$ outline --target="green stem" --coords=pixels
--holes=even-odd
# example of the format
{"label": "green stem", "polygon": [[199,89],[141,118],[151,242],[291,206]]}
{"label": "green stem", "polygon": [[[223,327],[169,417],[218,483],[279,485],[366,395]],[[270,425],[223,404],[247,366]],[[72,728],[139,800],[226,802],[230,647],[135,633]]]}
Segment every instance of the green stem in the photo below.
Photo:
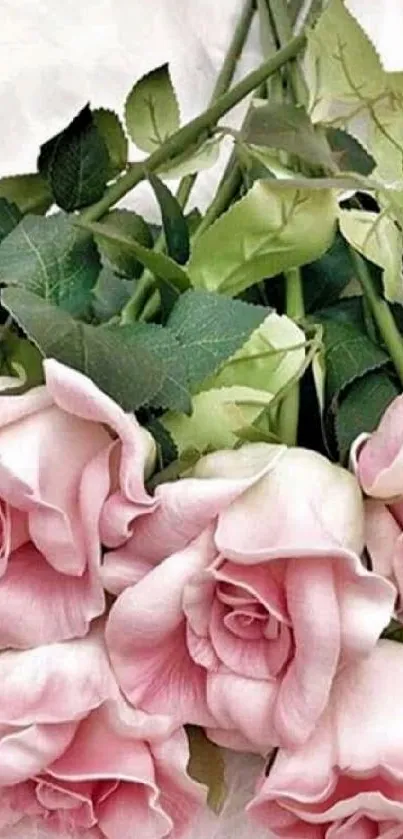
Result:
{"label": "green stem", "polygon": [[368,303],[377,326],[387,348],[401,383],[403,384],[403,338],[399,330],[390,307],[377,290],[363,257],[352,248],[350,248],[351,259],[358,279],[360,283],[363,293]]}
{"label": "green stem", "polygon": [[[293,35],[293,31],[288,9],[283,0],[265,0],[268,15],[271,21],[274,32],[276,36],[277,46],[280,48],[289,42]],[[292,61],[287,68],[287,76],[293,101],[299,104],[307,104],[309,97],[307,86],[301,71],[296,61]]]}
{"label": "green stem", "polygon": [[[254,12],[254,0],[247,0],[230,44],[212,93],[210,105],[227,91],[231,83],[241,53],[248,35]],[[155,280],[153,274],[146,269],[132,296],[122,311],[121,316],[121,324],[130,323],[137,319],[148,319],[159,311],[159,294],[155,287]],[[197,172],[181,179],[176,195],[178,202],[183,209],[186,205],[197,177]],[[160,251],[164,249],[165,241],[164,235],[162,232],[157,239],[154,248]],[[150,293],[151,297],[146,299]]]}
{"label": "green stem", "polygon": [[102,217],[106,212],[144,179],[148,173],[158,170],[162,165],[173,159],[198,140],[203,134],[207,134],[215,126],[217,122],[272,75],[277,72],[300,52],[306,43],[305,33],[301,33],[290,41],[287,45],[268,60],[264,62],[220,98],[203,113],[181,128],[170,137],[143,162],[134,164],[114,183],[107,189],[101,200],[82,211],[82,218],[88,221],[95,221]]}
{"label": "green stem", "polygon": [[[279,409],[278,424],[279,436],[282,442],[289,446],[296,446],[298,437],[298,426],[300,399],[300,385],[298,380],[290,389],[285,397],[282,401]],[[286,302],[286,312],[289,317],[296,320],[303,318],[304,314],[304,306],[302,284],[300,269],[296,268],[290,270],[284,274],[285,280]]]}
{"label": "green stem", "polygon": [[[217,78],[211,97],[210,104],[212,104],[223,95],[226,93],[229,88],[233,78],[237,64],[243,50],[251,25],[255,10],[255,4],[254,0],[247,0],[236,28],[231,42],[220,72]],[[182,177],[176,196],[182,208],[185,207],[188,200],[197,177],[197,173]]]}

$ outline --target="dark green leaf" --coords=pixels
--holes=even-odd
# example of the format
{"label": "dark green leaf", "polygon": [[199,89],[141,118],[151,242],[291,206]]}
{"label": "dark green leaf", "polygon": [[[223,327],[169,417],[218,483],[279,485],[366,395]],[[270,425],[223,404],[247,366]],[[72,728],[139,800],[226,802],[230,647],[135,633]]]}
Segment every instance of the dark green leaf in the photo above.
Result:
{"label": "dark green leaf", "polygon": [[367,373],[388,363],[389,359],[387,354],[367,337],[363,332],[349,324],[329,320],[324,323],[324,334],[327,400],[333,410],[335,410],[341,394],[347,386]]}
{"label": "dark green leaf", "polygon": [[0,242],[7,237],[10,232],[18,225],[22,217],[22,215],[16,204],[10,202],[4,198],[0,198]]}
{"label": "dark green leaf", "polygon": [[156,175],[150,174],[149,180],[161,209],[162,219],[166,245],[169,256],[179,264],[185,264],[188,260],[190,252],[190,244],[188,226],[180,206],[177,200],[172,194],[168,188]]}
{"label": "dark green leaf", "polygon": [[124,235],[105,224],[80,222],[80,226],[97,236],[101,236],[120,247],[132,252],[137,259],[156,276],[160,277],[167,280],[176,288],[181,292],[189,288],[190,282],[186,272],[167,255],[143,246],[139,242]]}
{"label": "dark green leaf", "polygon": [[356,139],[346,131],[339,128],[330,127],[326,127],[326,134],[328,142],[332,150],[334,159],[338,166],[343,171],[349,171],[356,172],[365,176],[369,175],[375,167],[375,161]]}
{"label": "dark green leaf", "polygon": [[[137,258],[132,246],[133,240],[146,248],[153,248],[153,239],[149,227],[141,216],[134,212],[122,209],[115,209],[102,218],[102,223],[106,225],[109,231],[113,231],[122,238],[118,240],[99,233],[95,234],[95,239],[101,252],[118,272],[130,278],[138,278],[143,271],[143,265]],[[124,238],[130,239],[130,247],[125,245]]]}
{"label": "dark green leaf", "polygon": [[258,328],[268,314],[268,310],[264,307],[251,305],[238,300],[232,300],[213,293],[189,290],[179,298],[168,320],[167,324],[183,348],[187,363],[189,383],[193,385],[202,381],[215,372],[220,365],[237,351],[246,341],[254,330]]}
{"label": "dark green leaf", "polygon": [[114,274],[112,270],[109,266],[104,266],[100,273],[95,287],[93,290],[94,297],[92,306],[94,313],[98,320],[103,321],[107,321],[120,313],[122,309],[129,299],[134,289],[134,281],[127,280]]}
{"label": "dark green leaf", "polygon": [[285,151],[319,167],[332,170],[334,166],[331,151],[323,131],[313,125],[307,113],[303,107],[289,104],[269,103],[253,108],[247,123],[245,138],[247,142],[259,146],[264,146]]}
{"label": "dark green leaf", "polygon": [[161,422],[159,420],[154,418],[147,423],[147,427],[156,442],[159,456],[159,466],[158,471],[166,467],[178,458],[178,450],[171,435]]}
{"label": "dark green leaf", "polygon": [[27,215],[22,220],[0,245],[0,282],[9,285],[21,286],[52,302],[76,316],[86,315],[92,296],[92,289],[96,282],[100,269],[100,259],[94,243],[79,230],[72,225],[68,217],[58,214],[48,218]]}
{"label": "dark green leaf", "polygon": [[329,249],[321,258],[310,264],[303,266],[301,270],[303,282],[305,307],[307,312],[312,312],[323,307],[328,306],[337,301],[341,293],[353,278],[353,271],[349,249],[343,237],[338,232],[333,243]]}
{"label": "dark green leaf", "polygon": [[37,173],[31,173],[29,174],[0,178],[0,196],[17,205],[22,214],[30,213],[43,214],[48,210],[52,203],[52,195],[47,181]]}
{"label": "dark green leaf", "polygon": [[41,146],[38,164],[39,173],[48,179],[55,202],[63,209],[70,212],[95,202],[101,198],[104,192],[109,174],[109,156],[107,147],[95,124],[91,110],[88,105],[83,108],[66,129]]}
{"label": "dark green leaf", "polygon": [[94,123],[107,148],[109,158],[108,179],[114,178],[126,167],[128,158],[128,141],[121,123],[117,114],[113,111],[102,108],[94,111],[93,114]]}
{"label": "dark green leaf", "polygon": [[23,289],[10,288],[3,291],[2,304],[45,356],[54,358],[86,374],[104,391],[118,402],[125,410],[132,411],[144,405],[169,408],[173,410],[189,410],[190,397],[186,389],[186,379],[184,364],[180,362],[181,351],[172,335],[162,327],[138,324],[122,327],[90,326],[74,320],[69,314]]}
{"label": "dark green leaf", "polygon": [[375,430],[384,412],[389,404],[400,392],[398,387],[391,379],[386,370],[377,370],[369,372],[353,383],[346,392],[337,410],[335,421],[336,437],[341,461],[345,462],[354,439],[363,432],[371,432]]}
{"label": "dark green leaf", "polygon": [[174,89],[170,78],[168,64],[164,64],[143,76],[134,86],[127,99],[125,107],[125,113],[126,127],[129,135],[135,144],[142,150],[149,153],[153,152],[159,146],[172,134],[179,129],[179,109]]}

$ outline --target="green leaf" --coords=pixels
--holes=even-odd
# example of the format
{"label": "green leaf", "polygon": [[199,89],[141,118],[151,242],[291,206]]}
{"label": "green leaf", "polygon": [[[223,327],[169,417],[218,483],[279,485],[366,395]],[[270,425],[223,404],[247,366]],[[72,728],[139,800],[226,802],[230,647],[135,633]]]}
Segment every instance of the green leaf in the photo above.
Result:
{"label": "green leaf", "polygon": [[134,86],[126,101],[125,108],[125,114],[126,126],[129,136],[140,149],[148,153],[155,151],[169,136],[178,130],[180,126],[179,109],[174,89],[170,77],[168,64],[164,64],[143,76]]}
{"label": "green leaf", "polygon": [[184,264],[188,261],[190,250],[190,245],[189,232],[186,221],[179,203],[167,187],[157,176],[150,174],[149,180],[154,192],[160,207],[162,217],[162,221],[168,255],[175,261],[180,264]]}
{"label": "green leaf", "polygon": [[0,242],[7,237],[7,236],[19,223],[22,217],[22,215],[16,204],[10,202],[6,199],[0,197]]}
{"label": "green leaf", "polygon": [[235,447],[239,443],[238,430],[251,426],[265,408],[269,406],[272,399],[272,394],[245,386],[234,386],[207,390],[192,396],[192,411],[191,416],[170,412],[164,415],[161,421],[172,437],[180,454],[191,448],[196,448],[200,454],[209,451]]}
{"label": "green leaf", "polygon": [[94,124],[99,134],[102,138],[107,149],[109,158],[108,176],[108,180],[116,177],[126,168],[128,160],[128,140],[118,116],[114,111],[107,109],[101,108],[93,111],[93,116]]}
{"label": "green leaf", "polygon": [[337,301],[340,295],[348,285],[352,282],[354,274],[349,250],[345,240],[338,232],[333,243],[324,255],[314,262],[302,267],[302,275],[304,294],[304,301],[306,312],[312,312],[323,307],[328,306]]}
{"label": "green leaf", "polygon": [[237,386],[246,386],[275,394],[289,382],[301,370],[305,357],[305,334],[291,319],[284,315],[280,316],[272,311],[255,330],[237,352],[220,368],[216,374],[203,383],[203,389]]}
{"label": "green leaf", "polygon": [[369,339],[365,334],[351,324],[326,319],[324,323],[324,335],[326,374],[326,384],[327,400],[334,411],[344,389],[370,371],[379,368],[388,363],[389,359],[386,353]]}
{"label": "green leaf", "polygon": [[383,68],[376,50],[355,19],[347,10],[342,0],[330,0],[325,9],[315,29],[308,34],[308,45],[304,61],[305,74],[310,94],[310,113],[313,120],[344,127],[357,137],[377,163],[375,174],[380,178],[391,182],[401,176],[403,156],[403,116],[402,107],[403,85],[403,73],[388,73]]}
{"label": "green leaf", "polygon": [[245,197],[236,203],[196,240],[187,269],[192,284],[196,287],[232,296],[236,295],[263,278],[268,278],[287,270],[310,262],[322,255],[329,247],[335,235],[337,206],[333,191],[288,188],[276,189],[272,181],[257,181]]}
{"label": "green leaf", "polygon": [[154,418],[147,423],[147,429],[152,435],[157,446],[158,457],[159,465],[158,470],[165,468],[171,463],[177,460],[178,456],[178,450],[170,433],[164,426],[160,420]]}
{"label": "green leaf", "polygon": [[13,386],[13,392],[16,396],[18,387],[18,393],[22,393],[31,388],[42,384],[44,380],[43,365],[43,359],[41,354],[36,347],[29,341],[18,336],[12,332],[8,332],[6,337],[2,345],[2,352],[5,356],[5,364],[8,372],[18,377],[20,383]]}
{"label": "green leaf", "polygon": [[237,300],[231,301],[220,296],[206,292],[189,290],[179,298],[167,321],[167,325],[182,346],[187,363],[189,381],[191,385],[201,382],[217,370],[220,364],[231,356],[244,344],[251,334],[262,322],[267,314],[267,309]]}
{"label": "green leaf", "polygon": [[383,286],[386,299],[392,302],[403,303],[403,284],[402,265],[403,237],[401,231],[390,217],[384,213],[377,213],[352,209],[350,210],[340,210],[339,221],[341,231],[346,240],[360,253],[369,260],[383,269]]}
{"label": "green leaf", "polygon": [[[102,254],[118,272],[129,278],[137,278],[143,273],[143,264],[137,259],[132,246],[133,239],[145,248],[152,248],[153,242],[151,231],[142,217],[133,211],[121,209],[115,209],[102,218],[102,225],[106,225],[109,232],[113,231],[122,238],[118,239],[96,232],[95,240]],[[130,239],[130,247],[125,244],[124,239]]]}
{"label": "green leaf", "polygon": [[70,212],[98,201],[104,193],[109,173],[109,156],[107,147],[95,124],[91,110],[87,104],[65,129],[42,146],[38,161],[39,173],[48,179],[55,202],[64,210]]}
{"label": "green leaf", "polygon": [[305,109],[301,106],[282,103],[270,102],[253,107],[250,115],[245,133],[245,140],[249,143],[260,146],[283,150],[319,167],[326,169],[334,170],[334,162],[330,148],[323,131],[313,125]]}
{"label": "green leaf", "polygon": [[80,226],[97,236],[101,236],[105,239],[130,252],[147,268],[158,277],[165,279],[181,292],[189,288],[190,282],[187,273],[167,255],[145,247],[135,240],[130,238],[114,229],[109,225],[104,224],[83,222],[80,219]]}
{"label": "green leaf", "polygon": [[338,408],[335,421],[336,435],[341,462],[347,461],[349,451],[353,442],[361,433],[375,431],[383,414],[390,403],[400,392],[399,388],[391,379],[387,372],[383,370],[377,370],[368,373],[350,386],[346,392]]}
{"label": "green leaf", "polygon": [[17,205],[22,214],[30,213],[45,214],[53,202],[51,191],[46,180],[36,173],[6,177],[0,179],[0,196]]}
{"label": "green leaf", "polygon": [[356,172],[364,176],[370,175],[376,165],[374,160],[363,147],[360,142],[345,130],[328,126],[326,129],[326,138],[333,153],[333,157],[337,163],[339,169],[345,171]]}
{"label": "green leaf", "polygon": [[93,290],[93,299],[92,308],[97,319],[101,321],[108,321],[115,316],[119,314],[124,306],[128,301],[133,291],[134,286],[134,282],[115,275],[109,266],[104,266],[100,273],[96,284]]}
{"label": "green leaf", "polygon": [[196,145],[191,147],[158,169],[158,173],[164,176],[167,180],[172,179],[177,179],[191,175],[210,168],[216,164],[219,157],[221,137],[211,137],[206,140],[202,139]]}
{"label": "green leaf", "polygon": [[138,324],[122,327],[90,326],[74,320],[69,314],[23,289],[9,288],[2,292],[2,304],[45,356],[54,358],[86,374],[106,393],[114,399],[127,411],[133,411],[146,404],[157,407],[168,407],[175,410],[189,409],[190,398],[186,391],[186,379],[184,365],[180,363],[181,350],[170,333],[162,327]]}
{"label": "green leaf", "polygon": [[203,730],[194,726],[188,726],[186,730],[189,740],[190,758],[187,771],[191,778],[208,787],[208,804],[214,812],[219,813],[226,797],[225,776],[225,764],[223,754],[220,748],[209,740]]}
{"label": "green leaf", "polygon": [[62,214],[56,214],[48,218],[27,215],[22,220],[0,245],[0,282],[9,285],[21,286],[54,303],[76,316],[85,315],[91,302],[92,292],[100,270],[100,260],[95,244],[72,225],[70,219]]}

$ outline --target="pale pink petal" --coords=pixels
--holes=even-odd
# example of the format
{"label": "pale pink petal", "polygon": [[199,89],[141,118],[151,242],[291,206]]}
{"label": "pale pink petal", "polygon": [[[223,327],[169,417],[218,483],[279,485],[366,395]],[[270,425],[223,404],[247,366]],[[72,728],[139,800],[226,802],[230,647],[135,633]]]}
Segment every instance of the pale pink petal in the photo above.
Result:
{"label": "pale pink petal", "polygon": [[22,729],[11,729],[7,734],[7,727],[0,726],[0,786],[20,783],[36,775],[62,754],[73,738],[77,724],[72,722],[67,722],[54,725],[30,725]]}
{"label": "pale pink petal", "polygon": [[[256,750],[256,746],[253,746],[238,730],[217,729],[207,728],[206,731],[207,737],[218,745],[236,752],[243,752],[249,754],[254,750]],[[262,746],[263,753],[266,754],[267,748]]]}
{"label": "pale pink petal", "polygon": [[403,721],[400,714],[396,715],[396,703],[403,694],[403,649],[400,644],[390,641],[380,641],[371,655],[340,671],[334,684],[329,704],[310,739],[301,747],[292,751],[280,750],[268,777],[263,779],[249,811],[273,830],[273,803],[284,812],[292,812],[310,823],[318,821],[326,822],[345,817],[361,808],[361,802],[379,818],[403,820],[403,756],[401,746],[403,738]]}
{"label": "pale pink petal", "polygon": [[33,818],[38,816],[42,813],[42,808],[38,802],[35,793],[35,785],[33,781],[29,781],[0,789],[0,831],[2,832],[17,824],[25,815]]}
{"label": "pale pink petal", "polygon": [[64,640],[85,635],[92,620],[104,611],[104,594],[100,583],[89,569],[80,577],[60,573],[48,564],[32,543],[28,543],[12,554],[6,572],[0,580],[0,648],[14,647],[22,648]]}
{"label": "pale pink petal", "polygon": [[301,558],[288,561],[286,582],[287,600],[294,633],[295,653],[287,671],[280,683],[275,712],[275,726],[280,745],[297,745],[308,738],[327,703],[339,660],[341,639],[340,621],[333,566],[331,561]]}
{"label": "pale pink petal", "polygon": [[28,391],[21,395],[0,395],[0,428],[2,429],[28,416],[42,411],[49,407],[53,404],[53,400],[46,387],[40,386]]}
{"label": "pale pink petal", "polygon": [[250,744],[250,751],[263,752],[277,744],[276,734],[273,724],[273,717],[278,687],[276,680],[253,680],[223,671],[219,673],[209,673],[207,685],[208,704],[216,721],[216,726],[226,730],[239,732],[243,740]]}
{"label": "pale pink petal", "polygon": [[[158,503],[157,510],[150,516],[145,516],[137,521],[128,549],[136,559],[156,563],[170,554],[181,550],[194,539],[240,496],[271,470],[286,450],[284,446],[254,445],[235,452],[229,451],[208,455],[200,461],[195,469],[196,477],[188,478],[158,486],[155,493],[155,498]],[[221,459],[224,471],[220,473]]]}
{"label": "pale pink petal", "polygon": [[381,501],[374,499],[368,499],[365,503],[365,528],[366,546],[370,556],[373,568],[377,573],[393,579],[395,566],[395,557],[401,553],[401,560],[403,560],[403,555],[400,544],[402,529],[387,506]]}
{"label": "pale pink petal", "polygon": [[104,555],[102,565],[100,571],[102,582],[105,590],[116,596],[120,594],[127,588],[137,583],[148,573],[152,570],[153,566],[151,563],[141,559],[136,560],[128,546],[124,546],[113,551],[108,552]]}
{"label": "pale pink petal", "polygon": [[148,494],[144,486],[144,478],[150,453],[154,446],[151,436],[139,425],[134,415],[127,414],[109,397],[104,393],[88,378],[77,371],[67,367],[52,359],[48,359],[44,363],[47,388],[57,405],[64,411],[94,423],[107,425],[121,440],[120,477],[120,486],[126,499],[135,503],[153,507],[155,502]]}
{"label": "pale pink petal", "polygon": [[104,836],[108,839],[121,839],[125,837],[138,836],[142,839],[163,839],[170,836],[170,821],[161,810],[150,802],[150,793],[145,787],[137,786],[127,783],[120,783],[116,791],[106,798],[98,808],[98,823]]}
{"label": "pale pink petal", "polygon": [[194,781],[187,775],[187,768],[190,756],[187,736],[183,729],[178,729],[170,738],[151,746],[153,756],[155,763],[156,781],[160,790],[160,806],[170,819],[172,826],[172,839],[180,839],[198,818],[202,807],[206,805],[206,788]]}
{"label": "pale pink petal", "polygon": [[[364,542],[364,519],[361,493],[356,479],[344,469],[333,464],[316,452],[297,448],[288,450],[278,461],[275,467],[234,501],[231,506],[220,514],[216,535],[216,542],[219,552],[237,562],[237,558],[264,550],[268,559],[300,555],[312,556],[333,550],[337,554],[341,548],[361,553]],[[243,565],[248,559],[241,560]]]}
{"label": "pale pink petal", "polygon": [[[239,586],[246,594],[250,594],[253,599],[263,604],[268,612],[273,615],[280,621],[289,622],[289,617],[285,589],[285,580],[287,564],[283,559],[264,561],[252,565],[247,554],[244,565],[226,561],[219,561],[211,571],[219,584],[228,583],[233,586]],[[258,554],[259,558],[264,559],[266,555],[262,552]]]}
{"label": "pale pink petal", "polygon": [[358,477],[366,493],[374,497],[385,499],[397,497],[403,494],[403,396],[398,396],[389,406],[383,416],[377,430],[362,447],[358,456]]}
{"label": "pale pink petal", "polygon": [[206,532],[186,549],[170,557],[154,569],[137,584],[122,593],[113,607],[108,620],[106,636],[111,659],[121,688],[130,701],[136,706],[153,713],[168,715],[180,725],[185,721],[203,725],[212,722],[207,710],[205,694],[205,671],[193,662],[186,647],[185,622],[182,606],[182,599],[184,587],[191,577],[208,566],[215,554],[210,531]]}
{"label": "pale pink petal", "polygon": [[103,628],[102,624],[93,626],[92,630],[84,639],[61,643],[50,644],[23,651],[8,650],[0,654],[0,723],[16,726],[29,725],[33,722],[55,724],[79,719],[92,709],[97,707],[115,692],[116,688],[103,642]]}

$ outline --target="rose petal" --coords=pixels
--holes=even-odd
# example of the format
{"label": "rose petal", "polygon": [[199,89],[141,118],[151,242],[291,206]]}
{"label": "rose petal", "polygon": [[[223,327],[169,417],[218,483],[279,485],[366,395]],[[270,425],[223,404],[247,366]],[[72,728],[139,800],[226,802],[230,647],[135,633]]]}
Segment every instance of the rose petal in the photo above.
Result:
{"label": "rose petal", "polygon": [[276,744],[276,733],[273,726],[273,715],[278,688],[276,680],[253,680],[223,671],[219,673],[208,673],[207,694],[209,707],[216,720],[216,726],[226,730],[239,732],[243,741],[247,741],[250,745],[250,750],[259,753],[266,751]]}
{"label": "rose petal", "polygon": [[106,633],[108,647],[113,665],[121,688],[132,704],[150,712],[168,716],[180,726],[184,721],[202,725],[212,723],[207,710],[205,692],[205,672],[193,662],[186,647],[184,614],[182,608],[182,594],[187,581],[210,563],[214,553],[210,531],[206,532],[186,549],[170,557],[154,569],[136,585],[122,593],[113,607],[109,616]]}
{"label": "rose petal", "polygon": [[11,730],[9,734],[4,728],[0,726],[0,785],[8,785],[20,783],[36,775],[46,768],[48,764],[57,758],[63,753],[73,738],[77,723],[67,722],[54,725],[32,725],[20,730]]}
{"label": "rose petal", "polygon": [[7,651],[0,654],[0,723],[11,725],[29,725],[33,722],[50,724],[80,719],[91,709],[96,707],[116,691],[102,637],[102,626],[95,625],[85,639],[46,645],[23,651]]}
{"label": "rose petal", "polygon": [[14,647],[23,648],[84,636],[88,630],[91,620],[103,613],[104,606],[104,597],[100,581],[96,579],[90,570],[79,577],[59,573],[47,563],[32,543],[28,543],[12,554],[7,570],[0,580],[0,648]]}
{"label": "rose petal", "polygon": [[389,406],[383,416],[377,430],[362,447],[358,456],[358,477],[365,491],[369,495],[382,499],[386,499],[402,495],[403,489],[403,396],[398,396]]}

